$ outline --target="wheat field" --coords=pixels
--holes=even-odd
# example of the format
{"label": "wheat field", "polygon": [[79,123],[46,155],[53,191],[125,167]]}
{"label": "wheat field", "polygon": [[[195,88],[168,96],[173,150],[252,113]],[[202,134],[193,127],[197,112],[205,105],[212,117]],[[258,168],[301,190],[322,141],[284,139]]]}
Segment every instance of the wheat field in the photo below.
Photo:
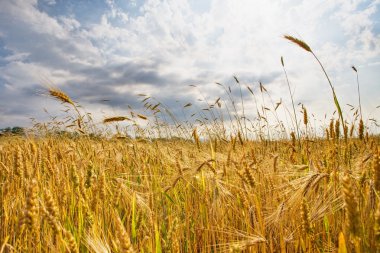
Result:
{"label": "wheat field", "polygon": [[104,140],[86,138],[48,137],[37,139],[26,139],[10,137],[0,141],[1,189],[1,252],[220,252],[339,252],[376,252],[379,246],[380,207],[378,194],[380,187],[379,139],[371,138],[366,142],[357,139],[304,141],[300,150],[294,142],[278,141],[265,144],[258,142],[233,140],[226,142],[200,143],[199,150],[194,143],[178,140],[146,142],[131,140],[127,141],[118,139]]}
{"label": "wheat field", "polygon": [[[127,116],[111,116],[104,119],[100,127],[66,93],[50,87],[47,95],[61,102],[67,109],[69,120],[53,120],[45,124],[38,123],[24,136],[0,136],[0,252],[236,252],[340,252],[380,252],[380,138],[367,130],[358,109],[354,111],[352,123],[345,120],[333,86],[321,63],[307,44],[290,36],[286,38],[312,54],[321,65],[331,87],[337,114],[324,129],[323,135],[317,135],[311,124],[306,107],[302,107],[302,119],[298,120],[293,102],[293,112],[288,111],[293,123],[292,129],[287,130],[280,124],[270,127],[264,111],[271,111],[275,116],[280,103],[261,111],[262,115],[255,124],[260,131],[254,132],[243,112],[235,107],[239,103],[219,98],[205,110],[198,110],[199,120],[192,123],[181,122],[160,103],[142,93],[145,113],[132,112]],[[229,124],[217,110],[224,106],[229,109]],[[172,121],[166,124],[159,122],[159,115],[165,112]],[[281,59],[292,102],[293,97],[282,57]],[[128,121],[134,130],[123,131],[121,124]],[[260,82],[260,92],[267,96],[268,92]],[[231,90],[218,83],[229,95]],[[182,108],[190,108],[193,104],[189,103]],[[241,88],[239,80],[235,77],[236,84]],[[256,95],[248,86],[247,92]],[[143,127],[138,124],[149,122]]]}

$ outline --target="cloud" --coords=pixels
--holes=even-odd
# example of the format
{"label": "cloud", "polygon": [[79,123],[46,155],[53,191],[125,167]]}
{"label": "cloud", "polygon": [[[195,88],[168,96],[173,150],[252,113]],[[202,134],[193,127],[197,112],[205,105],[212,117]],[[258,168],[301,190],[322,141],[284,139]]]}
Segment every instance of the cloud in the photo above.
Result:
{"label": "cloud", "polygon": [[[288,33],[300,37],[309,43],[324,64],[335,86],[342,105],[352,101],[356,78],[352,76],[350,65],[363,66],[380,61],[380,32],[375,29],[379,2],[353,1],[306,1],[280,0],[276,1],[250,0],[235,1],[231,0],[190,1],[182,0],[157,0],[137,1],[131,6],[118,1],[106,0],[84,8],[81,14],[55,1],[0,1],[0,44],[3,48],[0,52],[0,107],[18,107],[14,109],[8,108],[4,113],[17,115],[18,119],[37,113],[45,104],[25,93],[25,89],[37,88],[42,83],[53,83],[61,88],[76,100],[91,108],[108,113],[121,112],[128,104],[138,109],[142,106],[135,94],[143,93],[153,96],[176,108],[187,102],[195,103],[199,97],[203,96],[212,100],[226,94],[214,82],[218,82],[234,87],[233,75],[237,76],[243,85],[246,105],[255,106],[245,85],[251,86],[258,93],[258,82],[262,82],[270,93],[272,100],[279,101],[282,97],[285,106],[290,106],[287,87],[279,59],[283,56],[297,103],[301,102],[317,115],[331,114],[334,109],[328,84],[319,67],[311,55],[282,39],[283,34]],[[369,92],[366,87],[373,87],[362,82],[363,94],[369,94],[365,101],[374,101],[380,94],[379,88]],[[33,111],[18,105],[14,101],[27,101],[33,104]],[[365,111],[371,110],[372,102],[364,102]],[[234,89],[232,96],[238,100],[241,93]],[[198,91],[188,88],[189,84],[197,85]],[[250,116],[255,118],[255,110],[249,110]],[[12,120],[7,120],[4,124],[12,124]],[[269,103],[269,96],[263,100]]]}
{"label": "cloud", "polygon": [[51,6],[56,4],[56,0],[43,0],[46,4]]}

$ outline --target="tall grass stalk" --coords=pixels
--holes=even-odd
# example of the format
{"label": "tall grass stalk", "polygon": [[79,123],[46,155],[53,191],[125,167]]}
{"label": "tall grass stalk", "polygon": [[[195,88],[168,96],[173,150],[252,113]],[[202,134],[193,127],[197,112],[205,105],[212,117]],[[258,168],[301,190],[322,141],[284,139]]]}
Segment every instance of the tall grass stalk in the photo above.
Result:
{"label": "tall grass stalk", "polygon": [[333,94],[333,97],[335,105],[339,114],[340,119],[343,127],[344,125],[344,121],[342,111],[336,95],[335,90],[325,69],[319,59],[309,46],[303,41],[292,36],[288,35],[284,35],[284,38],[292,42],[305,50],[313,55],[316,60],[320,66],[323,72],[327,79]]}
{"label": "tall grass stalk", "polygon": [[352,69],[355,71],[356,75],[357,86],[358,96],[359,106],[360,116],[361,121],[362,119],[362,111],[361,100],[360,91],[359,80],[358,71],[355,66],[352,66]]}
{"label": "tall grass stalk", "polygon": [[289,92],[291,99],[294,116],[294,118],[297,134],[297,135],[299,146],[301,145],[300,138],[300,134],[298,121],[296,112],[295,107],[293,94],[290,87],[290,83],[288,77],[287,72],[285,68],[283,57],[281,55],[281,62],[286,79]]}

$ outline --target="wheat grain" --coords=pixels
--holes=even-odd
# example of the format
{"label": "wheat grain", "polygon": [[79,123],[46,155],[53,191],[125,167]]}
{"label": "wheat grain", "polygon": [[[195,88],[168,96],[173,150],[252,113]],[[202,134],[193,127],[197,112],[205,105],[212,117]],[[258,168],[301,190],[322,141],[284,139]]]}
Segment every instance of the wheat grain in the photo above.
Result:
{"label": "wheat grain", "polygon": [[62,103],[66,103],[70,104],[74,106],[74,103],[69,96],[62,91],[55,88],[50,88],[48,91],[50,96],[62,102]]}
{"label": "wheat grain", "polygon": [[130,118],[123,116],[117,116],[113,117],[106,118],[103,120],[103,124],[104,123],[118,122],[121,121],[130,120]]}

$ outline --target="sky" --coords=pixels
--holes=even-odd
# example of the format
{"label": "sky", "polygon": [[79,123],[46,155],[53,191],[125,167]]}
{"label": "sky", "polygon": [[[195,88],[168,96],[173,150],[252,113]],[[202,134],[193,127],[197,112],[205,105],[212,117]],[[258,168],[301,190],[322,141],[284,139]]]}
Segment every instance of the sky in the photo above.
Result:
{"label": "sky", "polygon": [[[106,117],[127,114],[128,105],[143,112],[140,93],[146,94],[169,106],[176,113],[181,113],[183,105],[190,102],[202,105],[198,98],[214,101],[219,97],[225,99],[226,95],[217,82],[237,89],[233,76],[237,77],[243,86],[249,85],[255,93],[259,95],[259,81],[267,89],[273,102],[282,101],[284,108],[291,109],[291,101],[280,59],[283,57],[296,104],[302,103],[316,119],[317,124],[323,124],[325,119],[331,118],[334,108],[331,90],[321,69],[311,54],[285,40],[282,35],[288,34],[304,40],[320,59],[330,77],[347,120],[352,120],[352,112],[347,104],[358,106],[356,74],[351,67],[355,66],[359,74],[363,116],[368,123],[370,118],[379,119],[380,91],[380,1],[346,0],[144,0],[0,0],[0,128],[10,126],[31,126],[30,117],[42,122],[59,113],[63,106],[43,94],[49,85],[61,89],[90,112],[98,122]],[[247,117],[256,118],[254,101],[246,88],[243,93]],[[271,102],[267,96],[263,98],[266,104]],[[240,94],[233,93],[236,99],[240,99]]]}

